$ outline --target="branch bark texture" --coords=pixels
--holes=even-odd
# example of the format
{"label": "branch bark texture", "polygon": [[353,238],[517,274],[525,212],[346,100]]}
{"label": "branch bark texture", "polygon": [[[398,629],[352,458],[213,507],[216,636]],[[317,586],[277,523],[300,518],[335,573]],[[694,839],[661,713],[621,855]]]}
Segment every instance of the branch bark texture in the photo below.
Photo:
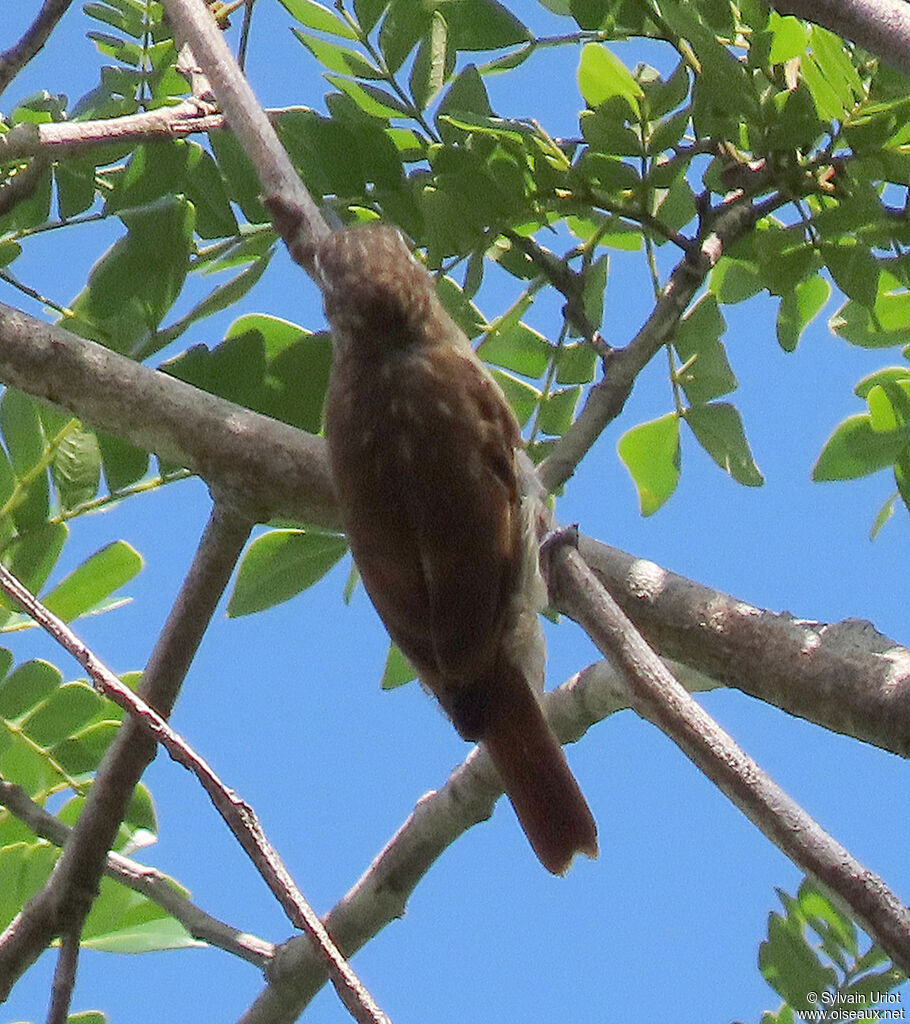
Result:
{"label": "branch bark texture", "polygon": [[339,523],[323,439],[237,406],[139,364],[68,332],[0,303],[0,380],[63,407],[90,425],[197,473],[214,489],[238,495],[259,508],[261,516],[281,515],[332,527]]}
{"label": "branch bark texture", "polygon": [[579,549],[602,583],[644,636],[661,655],[678,660],[715,679],[826,728],[860,739],[906,757],[910,756],[910,651],[879,633],[870,623],[854,619],[827,625],[767,611],[674,574],[659,566],[582,536]]}

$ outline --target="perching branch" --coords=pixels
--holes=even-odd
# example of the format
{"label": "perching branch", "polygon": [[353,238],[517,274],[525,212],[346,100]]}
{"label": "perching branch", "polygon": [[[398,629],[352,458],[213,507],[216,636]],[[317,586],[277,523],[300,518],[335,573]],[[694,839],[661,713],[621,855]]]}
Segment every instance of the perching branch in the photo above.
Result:
{"label": "perching branch", "polygon": [[[152,707],[120,681],[65,624],[38,601],[4,566],[0,565],[0,587],[81,664],[99,690],[131,716],[127,721],[137,724],[166,749],[171,758],[195,775],[230,829],[286,912],[293,925],[305,931],[313,941],[343,1003],[359,1024],[388,1024],[388,1020],[341,955],[315,913],[297,888],[265,834],[252,808],[224,784],[207,763],[167,723]],[[64,1024],[75,974],[75,960],[63,955],[70,949],[72,936],[76,936],[76,948],[81,922],[75,922],[64,935],[60,963],[60,982],[54,985],[55,1024]]]}
{"label": "perching branch", "polygon": [[904,972],[910,972],[910,911],[879,876],[868,870],[818,824],[745,754],[675,679],[610,596],[575,548],[563,543],[549,554],[548,586],[560,605],[579,623],[599,648],[624,675],[633,709],[668,735],[705,775],[795,864],[821,881],[843,899],[856,919]]}
{"label": "perching branch", "polygon": [[[0,937],[0,1001],[4,1001],[14,983],[55,937],[80,927],[94,899],[110,847],[125,816],[134,788],[157,749],[145,726],[131,717],[123,722],[102,761],[73,832],[47,883],[25,906]],[[218,502],[215,506],[189,571],[145,669],[138,694],[163,717],[169,715],[190,664],[249,533],[252,520]]]}
{"label": "perching branch", "polygon": [[761,609],[582,535],[578,546],[582,556],[642,635],[661,655],[684,663],[722,683],[831,730],[857,738],[910,758],[910,651],[877,631],[871,623],[854,619],[827,625]]}
{"label": "perching branch", "polygon": [[[275,954],[274,944],[235,928],[210,915],[182,895],[162,872],[112,851],[107,854],[104,875],[148,898],[181,923],[194,938],[219,948],[264,969]],[[64,847],[72,832],[72,828],[34,802],[22,787],[0,778],[0,804],[27,826],[37,836],[59,847]]]}

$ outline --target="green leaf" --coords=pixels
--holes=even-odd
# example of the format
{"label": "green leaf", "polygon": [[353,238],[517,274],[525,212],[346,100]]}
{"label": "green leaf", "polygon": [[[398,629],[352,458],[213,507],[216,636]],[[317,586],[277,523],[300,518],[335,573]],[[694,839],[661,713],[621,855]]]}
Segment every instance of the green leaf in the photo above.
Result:
{"label": "green leaf", "polygon": [[650,515],[657,511],[671,496],[677,485],[680,473],[679,420],[674,412],[654,420],[638,425],[625,433],[618,443],[618,453],[633,479],[639,494],[640,509],[643,515]]}
{"label": "green leaf", "polygon": [[837,244],[823,243],[820,247],[820,252],[836,284],[848,297],[870,309],[877,304],[880,263],[866,246],[859,244]]}
{"label": "green leaf", "polygon": [[81,943],[84,947],[112,952],[137,953],[206,945],[193,939],[182,925],[149,899],[105,877],[101,882],[99,896],[94,903],[83,928]]}
{"label": "green leaf", "polygon": [[529,420],[538,406],[540,399],[540,391],[526,382],[518,379],[510,374],[494,369],[492,375],[502,389],[513,410],[520,425],[524,426]]}
{"label": "green leaf", "polygon": [[96,168],[94,160],[82,159],[69,159],[54,165],[54,176],[57,187],[58,210],[61,219],[72,218],[90,209],[95,197],[95,178]]}
{"label": "green leaf", "polygon": [[814,1002],[808,997],[811,992],[817,1000],[819,994],[831,991],[837,983],[833,969],[822,965],[816,953],[807,942],[798,921],[787,919],[773,913],[769,916],[768,939],[761,944],[759,951],[759,967],[767,982],[795,1009],[814,1009]]}
{"label": "green leaf", "polygon": [[195,231],[203,238],[216,238],[235,236],[239,230],[236,218],[231,207],[224,180],[212,155],[194,142],[187,142],[184,194],[192,203],[196,212]]}
{"label": "green leaf", "polygon": [[720,339],[726,328],[725,321],[718,307],[716,296],[707,292],[691,309],[680,323],[673,344],[684,366],[677,375],[691,405],[698,406],[734,390],[739,385],[727,359],[725,348]]}
{"label": "green leaf", "polygon": [[351,98],[364,113],[383,120],[404,115],[408,115],[412,112],[409,107],[391,93],[378,87],[367,84],[362,84],[331,74],[326,74],[326,79],[343,93]]}
{"label": "green leaf", "polygon": [[547,339],[539,332],[534,330],[523,323],[518,322],[490,331],[476,351],[483,360],[533,379],[538,378],[545,372],[552,354],[552,349]]}
{"label": "green leaf", "polygon": [[47,661],[39,660],[30,660],[18,666],[0,681],[0,718],[14,721],[25,715],[29,710],[56,690],[62,682],[62,675],[58,669]]}
{"label": "green leaf", "polygon": [[109,544],[91,556],[66,577],[43,598],[44,605],[66,622],[90,613],[109,596],[136,576],[143,568],[143,560],[137,551],[125,541],[119,540]]}
{"label": "green leaf", "polygon": [[367,34],[371,32],[388,5],[388,0],[354,0],[353,6],[359,24],[363,32]]}
{"label": "green leaf", "polygon": [[394,643],[390,643],[380,685],[383,690],[390,690],[406,684],[416,678],[417,674],[411,664]]}
{"label": "green leaf", "polygon": [[[69,533],[67,526],[61,523],[44,523],[34,529],[27,531],[13,538],[3,553],[3,562],[24,586],[34,594],[39,593],[58,560]],[[12,607],[11,601],[4,596],[0,596],[0,604],[4,607]]]}
{"label": "green leaf", "polygon": [[412,0],[391,0],[379,31],[379,45],[390,71],[394,74],[398,71],[419,40],[426,34],[433,13],[422,5],[415,5]]}
{"label": "green leaf", "polygon": [[232,132],[225,130],[209,132],[209,141],[219,168],[224,178],[230,198],[238,204],[247,220],[251,224],[270,224],[270,217],[259,199],[261,187],[255,169]]}
{"label": "green leaf", "polygon": [[356,32],[342,19],[337,16],[334,12],[312,0],[280,0],[285,9],[297,20],[308,27],[313,29],[353,40],[357,38]]}
{"label": "green leaf", "polygon": [[876,516],[870,529],[870,540],[875,540],[878,535],[887,522],[892,518],[895,510],[895,505],[900,496],[899,493],[895,493],[883,503]]}
{"label": "green leaf", "polygon": [[0,889],[0,927],[5,928],[21,909],[23,905],[44,884],[58,856],[58,851],[47,843],[43,842],[20,842],[0,849],[0,875],[4,880],[4,884]]}
{"label": "green leaf", "polygon": [[93,720],[105,702],[89,685],[81,682],[70,682],[57,687],[47,698],[36,705],[21,723],[22,730],[35,744],[47,748],[65,739]]}
{"label": "green leaf", "polygon": [[581,392],[581,388],[577,386],[549,392],[541,403],[539,412],[538,427],[542,433],[553,436],[562,436],[571,425]]}
{"label": "green leaf", "polygon": [[769,56],[769,64],[781,64],[804,53],[809,39],[809,27],[798,18],[791,16],[782,16],[772,10],[770,14],[769,29],[772,34],[772,39]]}
{"label": "green leaf", "polygon": [[138,481],[144,476],[148,469],[149,455],[129,443],[100,432],[97,436],[106,483],[111,492],[118,491]]}
{"label": "green leaf", "polygon": [[582,96],[591,107],[596,107],[614,97],[620,97],[624,99],[633,113],[638,114],[641,99],[644,93],[641,87],[620,59],[603,44],[587,43],[582,50],[578,72],[578,85]]}
{"label": "green leaf", "polygon": [[433,16],[427,33],[420,43],[409,78],[410,91],[418,109],[423,110],[442,88],[448,75],[454,66],[454,52],[450,52],[448,46],[448,25],[438,10],[433,12]]}
{"label": "green leaf", "polygon": [[52,474],[61,506],[65,510],[70,510],[95,497],[100,482],[101,454],[95,432],[75,424],[65,435],[56,449],[51,466]]}
{"label": "green leaf", "polygon": [[25,530],[36,527],[47,519],[49,504],[49,486],[47,473],[40,470],[46,454],[46,440],[35,400],[16,389],[7,387],[0,398],[0,426],[13,469],[17,478],[27,489],[27,497],[14,508],[14,516],[18,529]]}
{"label": "green leaf", "polygon": [[716,295],[719,302],[726,304],[735,304],[753,296],[763,289],[764,285],[759,269],[754,262],[726,257],[721,257],[711,272],[710,281],[710,288]]}
{"label": "green leaf", "polygon": [[459,51],[481,51],[505,48],[528,40],[533,36],[526,26],[505,6],[495,0],[448,0],[437,8],[446,20],[452,45]]}
{"label": "green leaf", "polygon": [[585,268],[583,282],[583,292],[582,297],[585,316],[589,325],[595,328],[600,327],[603,322],[604,299],[606,290],[609,267],[609,255],[603,255],[595,260]]}
{"label": "green leaf", "polygon": [[874,387],[880,387],[890,382],[904,385],[910,378],[910,367],[902,366],[884,367],[861,379],[854,387],[854,393],[861,398],[866,398],[870,390]]}
{"label": "green leaf", "polygon": [[181,291],[189,266],[189,257],[192,246],[194,217],[193,208],[184,200],[168,197],[143,207],[121,211],[120,216],[127,229],[126,235],[118,240],[92,269],[86,287],[72,303],[73,317],[63,318],[62,325],[93,338],[120,352],[132,352],[155,331]]}
{"label": "green leaf", "polygon": [[747,486],[760,486],[765,481],[753,459],[738,410],[730,403],[713,403],[695,406],[686,411],[685,418],[699,442],[717,464],[738,482]]}
{"label": "green leaf", "polygon": [[342,535],[300,530],[281,529],[269,531],[253,541],[243,559],[228,606],[228,616],[235,617],[258,612],[290,599],[316,582],[336,564],[347,550],[347,541]]}
{"label": "green leaf", "polygon": [[786,351],[793,352],[805,327],[820,313],[830,296],[831,288],[827,280],[816,273],[805,280],[798,282],[792,291],[787,292],[781,297],[776,326],[778,343]]}
{"label": "green leaf", "polygon": [[696,78],[702,94],[710,94],[730,111],[736,111],[736,117],[750,121],[758,113],[754,90],[745,68],[704,21],[704,4],[669,4],[661,7],[661,16],[677,34],[689,40],[701,64],[701,74]]}
{"label": "green leaf", "polygon": [[598,29],[603,25],[609,11],[613,5],[609,0],[570,0],[569,6],[572,15],[581,29],[593,31]]}
{"label": "green leaf", "polygon": [[812,480],[819,481],[848,480],[864,476],[893,465],[910,442],[910,429],[906,428],[888,432],[880,432],[873,429],[870,417],[866,414],[859,414],[847,418],[839,424],[825,444],[812,471]]}
{"label": "green leaf", "polygon": [[292,29],[294,35],[326,69],[346,75],[374,79],[382,77],[383,72],[358,52],[334,42],[305,33],[297,29]]}
{"label": "green leaf", "polygon": [[217,313],[237,303],[253,288],[269,265],[271,252],[248,266],[227,281],[217,286],[178,321],[158,334],[162,347],[178,337],[195,322]]}

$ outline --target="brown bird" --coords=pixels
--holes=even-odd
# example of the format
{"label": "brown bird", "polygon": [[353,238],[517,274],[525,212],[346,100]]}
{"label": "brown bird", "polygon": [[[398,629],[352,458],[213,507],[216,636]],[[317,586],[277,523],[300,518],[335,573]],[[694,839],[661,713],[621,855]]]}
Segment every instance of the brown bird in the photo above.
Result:
{"label": "brown bird", "polygon": [[334,481],[355,562],[373,603],[391,635],[466,740],[481,741],[488,750],[527,837],[543,865],[556,874],[565,874],[576,852],[597,856],[596,825],[528,680],[538,624],[536,613],[537,548],[523,514],[515,452],[522,446],[518,425],[502,392],[439,301],[432,278],[413,257],[398,229],[372,224],[337,231],[311,249],[313,273],[322,290],[326,314],[333,333],[333,365],[326,412],[326,427]]}

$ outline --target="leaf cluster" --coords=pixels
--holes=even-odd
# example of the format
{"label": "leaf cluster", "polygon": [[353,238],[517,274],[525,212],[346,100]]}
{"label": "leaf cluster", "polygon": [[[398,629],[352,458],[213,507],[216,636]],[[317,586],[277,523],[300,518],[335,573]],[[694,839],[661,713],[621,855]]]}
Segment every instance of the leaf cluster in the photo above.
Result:
{"label": "leaf cluster", "polygon": [[876,945],[860,946],[860,935],[853,921],[841,910],[833,897],[807,878],[794,897],[781,890],[777,893],[784,909],[784,914],[772,912],[769,916],[767,936],[759,948],[759,967],[766,981],[785,1001],[778,1011],[763,1013],[762,1024],[793,1024],[800,1019],[836,1019],[869,1020],[881,1019],[875,1011],[906,978]]}

